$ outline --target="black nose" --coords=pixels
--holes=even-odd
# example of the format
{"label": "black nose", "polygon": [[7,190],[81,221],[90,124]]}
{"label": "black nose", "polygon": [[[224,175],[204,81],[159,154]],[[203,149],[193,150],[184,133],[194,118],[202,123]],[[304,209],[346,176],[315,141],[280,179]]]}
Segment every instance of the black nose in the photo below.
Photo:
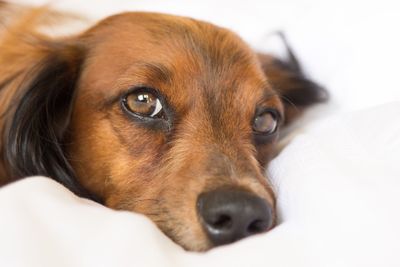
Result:
{"label": "black nose", "polygon": [[198,199],[198,212],[205,230],[214,245],[219,245],[231,243],[245,237],[265,231],[272,225],[272,212],[270,207],[265,200],[248,192],[230,189],[220,189],[210,192],[201,194]]}

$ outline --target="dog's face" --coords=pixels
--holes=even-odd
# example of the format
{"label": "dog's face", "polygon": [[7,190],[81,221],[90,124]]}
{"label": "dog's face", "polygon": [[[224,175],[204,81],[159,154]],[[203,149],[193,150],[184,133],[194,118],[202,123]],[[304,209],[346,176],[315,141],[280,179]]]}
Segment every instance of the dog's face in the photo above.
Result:
{"label": "dog's face", "polygon": [[148,216],[175,241],[189,249],[206,249],[212,245],[205,232],[198,208],[199,195],[218,189],[227,189],[248,192],[265,201],[269,214],[260,231],[272,226],[274,214],[274,196],[260,164],[270,157],[280,122],[283,117],[283,106],[277,93],[273,91],[266,78],[254,53],[235,35],[223,29],[204,23],[182,18],[147,14],[126,14],[109,20],[99,25],[89,33],[94,44],[89,51],[77,90],[77,96],[71,126],[69,157],[81,183],[103,199],[106,205],[115,208],[140,212]]}
{"label": "dog's face", "polygon": [[[54,74],[38,75],[38,80],[52,80],[55,74],[64,78],[51,84],[56,90],[63,83],[69,84],[50,104],[57,107],[54,115],[45,110],[53,129],[52,136],[61,142],[64,155],[72,169],[79,184],[110,207],[142,213],[148,216],[172,239],[188,250],[204,250],[270,229],[275,223],[275,197],[264,171],[264,167],[275,153],[274,149],[287,105],[272,85],[277,83],[284,91],[286,82],[294,78],[291,70],[277,65],[279,75],[268,77],[268,70],[263,69],[262,60],[239,38],[227,30],[205,23],[185,18],[149,13],[127,13],[106,19],[80,36],[67,41],[68,45],[54,52],[58,61],[63,62]],[[60,95],[70,99],[67,109],[56,104],[63,101]],[[46,170],[37,172],[55,176],[58,171]],[[71,85],[67,74],[60,76],[64,71],[74,73]],[[316,90],[306,91],[300,85],[299,90],[314,96]],[[30,171],[19,171],[20,176]],[[37,87],[41,83],[33,82]]]}

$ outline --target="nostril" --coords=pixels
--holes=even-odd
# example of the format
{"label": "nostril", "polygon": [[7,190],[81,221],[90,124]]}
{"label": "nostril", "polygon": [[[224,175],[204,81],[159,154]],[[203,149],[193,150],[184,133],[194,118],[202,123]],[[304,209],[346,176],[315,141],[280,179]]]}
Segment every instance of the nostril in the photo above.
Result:
{"label": "nostril", "polygon": [[269,223],[264,220],[260,219],[257,219],[250,223],[248,227],[247,226],[247,231],[249,234],[250,235],[259,233],[263,232],[267,229],[269,225],[267,224]]}
{"label": "nostril", "polygon": [[220,214],[222,215],[217,216],[215,220],[213,222],[209,222],[210,226],[216,229],[220,229],[220,230],[224,229],[228,229],[231,227],[232,227],[233,222],[231,217],[229,215],[225,214]]}

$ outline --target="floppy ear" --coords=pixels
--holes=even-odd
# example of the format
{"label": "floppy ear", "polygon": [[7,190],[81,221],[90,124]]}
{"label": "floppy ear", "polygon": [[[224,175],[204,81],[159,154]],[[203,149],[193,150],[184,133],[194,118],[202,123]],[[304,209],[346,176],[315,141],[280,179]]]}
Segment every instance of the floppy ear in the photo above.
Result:
{"label": "floppy ear", "polygon": [[84,50],[78,46],[59,44],[47,44],[49,52],[34,67],[27,71],[21,84],[16,90],[18,96],[18,100],[6,137],[4,150],[9,174],[16,178],[35,175],[42,175],[50,177],[64,185],[79,196],[94,198],[78,184],[73,170],[64,151],[64,147],[67,136],[67,131],[73,106],[76,84],[79,77],[84,55]]}
{"label": "floppy ear", "polygon": [[287,51],[287,59],[280,59],[274,56],[265,54],[257,54],[263,70],[272,86],[280,95],[285,107],[285,125],[291,122],[303,112],[305,108],[317,103],[326,101],[328,98],[328,93],[323,87],[306,77],[297,59],[282,33],[278,33],[284,44]]}

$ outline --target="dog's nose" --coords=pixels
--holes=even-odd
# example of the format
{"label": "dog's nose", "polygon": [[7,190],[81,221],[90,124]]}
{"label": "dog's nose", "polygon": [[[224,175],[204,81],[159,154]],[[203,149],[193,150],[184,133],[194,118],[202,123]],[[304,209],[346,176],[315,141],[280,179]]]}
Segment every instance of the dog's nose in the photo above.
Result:
{"label": "dog's nose", "polygon": [[266,231],[272,225],[272,212],[271,208],[265,200],[248,192],[230,189],[217,190],[201,194],[198,199],[197,206],[199,215],[204,228],[209,238],[214,245],[221,245],[230,243],[251,235]]}

